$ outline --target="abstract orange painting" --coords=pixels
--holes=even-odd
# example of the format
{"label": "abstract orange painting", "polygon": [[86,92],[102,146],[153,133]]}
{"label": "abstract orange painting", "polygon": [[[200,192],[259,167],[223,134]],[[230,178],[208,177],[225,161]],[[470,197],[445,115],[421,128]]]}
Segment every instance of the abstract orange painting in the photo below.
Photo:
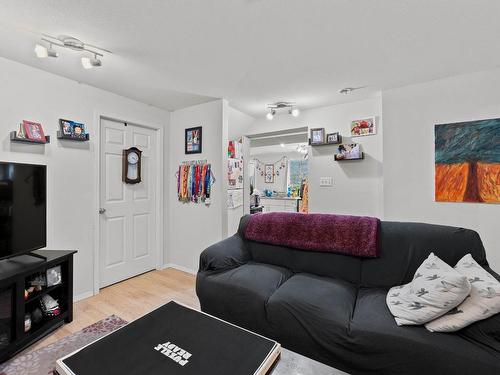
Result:
{"label": "abstract orange painting", "polygon": [[493,119],[458,123],[435,125],[435,200],[441,202],[469,202],[500,203],[500,119]]}

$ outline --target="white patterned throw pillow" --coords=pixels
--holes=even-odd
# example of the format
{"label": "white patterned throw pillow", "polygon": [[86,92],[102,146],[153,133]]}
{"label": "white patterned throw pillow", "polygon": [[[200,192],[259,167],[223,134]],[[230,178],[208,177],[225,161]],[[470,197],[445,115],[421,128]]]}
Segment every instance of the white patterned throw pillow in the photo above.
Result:
{"label": "white patterned throw pillow", "polygon": [[500,282],[497,280],[477,263],[470,254],[466,254],[455,266],[455,270],[461,274],[467,277],[471,285],[471,291],[469,296],[458,306],[439,318],[426,324],[427,329],[434,332],[453,332],[461,329],[477,321],[485,319],[500,312]]}
{"label": "white patterned throw pillow", "polygon": [[394,317],[398,325],[419,325],[424,324],[441,316],[459,305],[470,294],[471,286],[466,276],[462,275],[432,253],[428,257],[417,270],[412,281],[408,284],[391,288],[388,293],[386,300],[389,309]]}

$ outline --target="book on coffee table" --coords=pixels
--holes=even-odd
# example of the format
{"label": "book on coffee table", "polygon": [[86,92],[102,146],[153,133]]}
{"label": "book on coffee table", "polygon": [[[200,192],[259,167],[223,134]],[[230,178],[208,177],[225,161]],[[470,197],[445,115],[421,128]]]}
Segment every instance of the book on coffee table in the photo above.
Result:
{"label": "book on coffee table", "polygon": [[56,370],[61,375],[191,375],[263,375],[267,373],[278,358],[281,350],[281,345],[274,341],[207,314],[170,301],[165,305],[69,355],[56,361]]}

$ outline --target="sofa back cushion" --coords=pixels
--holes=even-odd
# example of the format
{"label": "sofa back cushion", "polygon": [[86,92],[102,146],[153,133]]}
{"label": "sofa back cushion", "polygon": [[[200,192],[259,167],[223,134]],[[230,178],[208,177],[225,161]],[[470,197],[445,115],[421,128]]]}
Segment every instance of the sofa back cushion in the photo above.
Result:
{"label": "sofa back cushion", "polygon": [[411,281],[415,272],[420,265],[432,252],[452,267],[464,256],[469,253],[482,266],[487,265],[484,247],[478,234],[474,231],[468,229],[438,225],[418,223],[381,221],[380,241],[381,251],[379,258],[362,260],[361,271],[361,286],[390,287],[405,284]]}
{"label": "sofa back cushion", "polygon": [[[267,244],[253,241],[245,240],[246,248],[255,262],[271,264],[287,268],[295,272],[305,272],[321,276],[342,279],[356,284],[360,283],[361,263],[360,258],[335,253],[319,252],[308,250],[301,250],[283,246]],[[245,232],[250,214],[241,219],[238,232],[241,237],[245,239]]]}

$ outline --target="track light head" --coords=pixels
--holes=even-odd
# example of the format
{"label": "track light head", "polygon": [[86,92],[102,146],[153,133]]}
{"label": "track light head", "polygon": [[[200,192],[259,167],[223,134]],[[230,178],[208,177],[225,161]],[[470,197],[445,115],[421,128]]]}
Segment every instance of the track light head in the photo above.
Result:
{"label": "track light head", "polygon": [[295,117],[299,116],[300,112],[298,108],[297,109],[296,104],[295,102],[291,102],[279,101],[281,102],[277,102],[270,104],[267,105],[269,112],[266,116],[271,121],[276,112],[276,110],[281,110],[283,109],[288,110],[288,113]]}
{"label": "track light head", "polygon": [[272,120],[274,117],[275,113],[276,113],[274,109],[271,109],[267,114],[266,116],[268,120]]}
{"label": "track light head", "polygon": [[97,57],[99,56],[95,55],[94,58],[86,57],[82,57],[81,60],[82,65],[85,69],[89,69],[102,66],[102,61]]}
{"label": "track light head", "polygon": [[60,55],[59,54],[54,48],[53,50],[53,46],[51,43],[49,48],[41,44],[36,44],[34,51],[37,57],[39,58],[43,58],[50,57],[56,58]]}
{"label": "track light head", "polygon": [[300,113],[299,109],[297,108],[293,108],[292,110],[291,108],[290,114],[295,117],[298,117]]}

